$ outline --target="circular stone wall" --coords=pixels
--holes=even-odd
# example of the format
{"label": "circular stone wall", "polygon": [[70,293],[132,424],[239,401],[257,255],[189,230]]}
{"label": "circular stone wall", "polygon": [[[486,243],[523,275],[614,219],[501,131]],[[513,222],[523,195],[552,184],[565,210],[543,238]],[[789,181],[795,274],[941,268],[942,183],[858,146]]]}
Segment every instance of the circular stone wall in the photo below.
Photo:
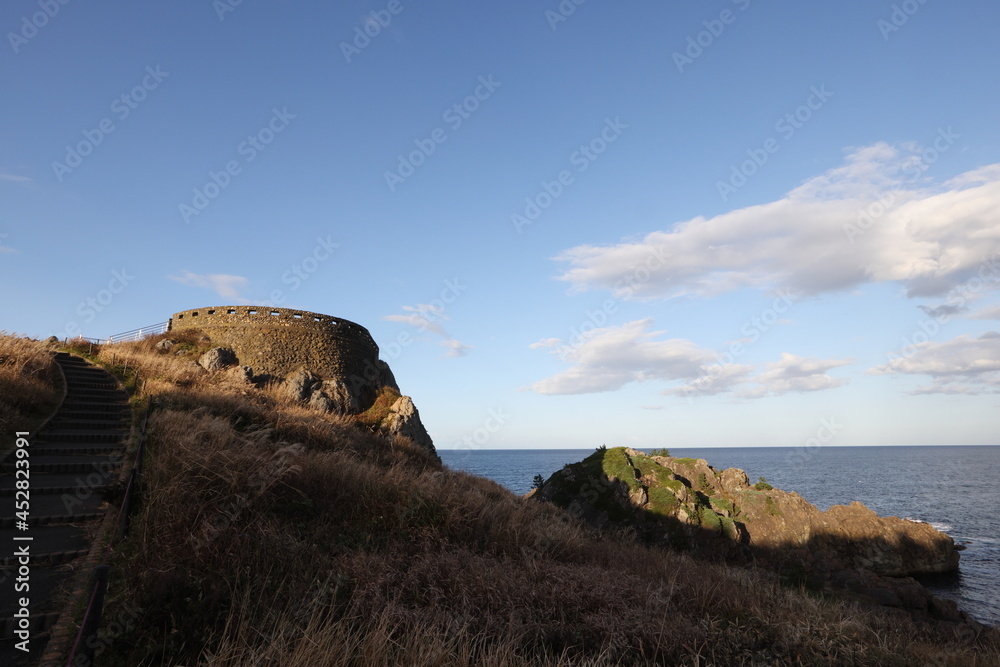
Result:
{"label": "circular stone wall", "polygon": [[370,376],[378,364],[378,347],[367,330],[358,324],[343,319],[305,311],[257,306],[218,306],[178,312],[171,317],[168,331],[199,329],[215,344],[232,348],[238,356],[240,364],[252,367],[255,372],[283,376],[303,367],[323,377],[364,378]]}

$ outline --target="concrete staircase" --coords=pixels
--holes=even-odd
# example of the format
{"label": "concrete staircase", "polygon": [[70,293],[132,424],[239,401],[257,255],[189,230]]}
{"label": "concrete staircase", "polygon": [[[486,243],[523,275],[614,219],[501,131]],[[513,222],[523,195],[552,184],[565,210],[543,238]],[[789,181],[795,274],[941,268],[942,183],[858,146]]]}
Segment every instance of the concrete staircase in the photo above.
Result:
{"label": "concrete staircase", "polygon": [[[76,356],[60,352],[55,357],[66,379],[66,397],[55,416],[37,433],[29,434],[29,494],[30,510],[26,530],[16,515],[17,490],[15,473],[16,451],[11,451],[0,463],[0,623],[0,665],[38,665],[52,628],[64,610],[69,593],[80,584],[80,573],[106,512],[110,509],[105,498],[109,488],[117,483],[131,423],[131,415],[126,393],[114,376]],[[20,597],[29,597],[30,653],[17,650],[15,631],[19,626],[14,617]],[[29,592],[15,591],[19,562],[12,554],[23,545],[29,545]],[[31,541],[16,541],[14,537],[31,537]]]}

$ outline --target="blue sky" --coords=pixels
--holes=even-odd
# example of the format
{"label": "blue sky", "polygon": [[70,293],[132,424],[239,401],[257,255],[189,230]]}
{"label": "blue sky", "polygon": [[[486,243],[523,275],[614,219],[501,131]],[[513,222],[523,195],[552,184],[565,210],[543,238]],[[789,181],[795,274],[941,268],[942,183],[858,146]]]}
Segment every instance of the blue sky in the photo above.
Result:
{"label": "blue sky", "polygon": [[266,0],[91,4],[12,0],[0,8],[0,276],[3,304],[0,329],[41,337],[74,333],[100,337],[165,320],[172,312],[210,305],[269,303],[345,317],[369,328],[440,448],[783,445],[995,444],[1000,419],[1000,126],[997,122],[1000,6],[985,0],[815,3],[723,1],[705,3],[513,2],[277,2]]}

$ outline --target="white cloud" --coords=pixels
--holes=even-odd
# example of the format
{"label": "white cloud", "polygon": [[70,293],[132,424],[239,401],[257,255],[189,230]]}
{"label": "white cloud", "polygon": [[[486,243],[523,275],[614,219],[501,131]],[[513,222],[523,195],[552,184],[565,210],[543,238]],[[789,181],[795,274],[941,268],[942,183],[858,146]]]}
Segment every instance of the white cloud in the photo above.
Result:
{"label": "white cloud", "polygon": [[972,319],[987,320],[1000,320],[1000,305],[995,305],[984,308],[969,315],[968,317]]}
{"label": "white cloud", "polygon": [[919,394],[939,393],[962,394],[1000,393],[1000,332],[989,331],[976,338],[968,335],[961,335],[947,341],[940,342],[928,341],[910,346],[906,355],[892,358],[888,363],[869,369],[868,373],[880,375],[892,375],[901,374],[930,376],[932,384],[921,387],[910,393]]}
{"label": "white cloud", "polygon": [[668,381],[693,379],[701,374],[704,366],[713,362],[719,356],[715,352],[699,347],[691,341],[680,339],[656,340],[663,332],[650,330],[652,319],[644,319],[627,323],[621,326],[600,328],[583,333],[577,345],[567,346],[557,339],[546,339],[534,344],[535,348],[544,347],[553,348],[550,352],[573,365],[569,369],[531,385],[531,389],[541,394],[579,394],[618,390],[628,383],[655,379]]}
{"label": "white cloud", "polygon": [[18,183],[30,183],[34,181],[31,178],[17,175],[4,173],[0,173],[0,181],[8,181]]}
{"label": "white cloud", "polygon": [[440,308],[427,304],[418,304],[414,306],[403,306],[404,314],[383,316],[383,320],[408,324],[423,331],[429,331],[446,338],[449,336],[438,321],[449,319]]}
{"label": "white cloud", "polygon": [[780,360],[766,365],[767,370],[754,379],[758,386],[741,391],[738,395],[745,398],[755,398],[781,395],[792,392],[810,392],[836,388],[850,381],[845,378],[836,378],[828,375],[827,371],[854,363],[850,360],[804,358],[790,353],[782,353]]}
{"label": "white cloud", "polygon": [[447,348],[446,357],[455,358],[465,356],[472,347],[463,343],[456,339],[448,339],[440,342],[440,346]]}
{"label": "white cloud", "polygon": [[15,249],[8,246],[4,246],[3,243],[9,235],[5,233],[0,233],[0,253],[10,253],[17,252]]}
{"label": "white cloud", "polygon": [[676,388],[671,388],[663,391],[662,394],[689,397],[717,395],[731,391],[737,386],[747,381],[753,369],[751,365],[715,363],[707,366],[702,366],[700,375],[692,381]]}
{"label": "white cloud", "polygon": [[[898,282],[905,286],[911,296],[939,296],[963,282],[1000,255],[1000,165],[990,165],[936,185],[923,178],[915,146],[894,147],[881,143],[849,152],[843,165],[809,180],[777,201],[736,210],[710,218],[698,217],[650,233],[639,240],[601,246],[583,245],[570,248],[555,259],[570,265],[559,277],[578,290],[609,289],[621,298],[667,298],[683,295],[712,295],[745,287],[768,289],[780,286],[805,295],[846,289],[868,282]],[[879,216],[878,199],[889,205]],[[995,289],[1000,283],[995,280],[988,288]]]}
{"label": "white cloud", "polygon": [[435,334],[444,339],[439,344],[447,350],[444,357],[455,358],[464,356],[473,348],[450,336],[441,323],[451,319],[444,313],[444,309],[441,305],[423,304],[417,304],[413,306],[402,306],[404,314],[397,314],[382,316],[383,320],[407,324],[420,330]]}
{"label": "white cloud", "polygon": [[172,280],[188,286],[206,288],[215,292],[220,296],[238,301],[246,301],[239,293],[250,281],[246,278],[241,276],[225,274],[197,274],[184,270],[180,276],[167,276]]}
{"label": "white cloud", "polygon": [[643,319],[612,327],[597,329],[584,333],[576,346],[565,345],[558,339],[546,339],[530,346],[537,349],[545,348],[572,366],[567,370],[532,384],[530,389],[543,394],[578,394],[614,391],[632,382],[655,380],[683,383],[663,390],[661,394],[691,398],[731,393],[740,398],[761,398],[795,392],[810,392],[834,388],[846,384],[849,380],[828,375],[829,370],[851,364],[852,360],[806,358],[784,352],[779,361],[767,364],[763,373],[755,376],[751,365],[719,362],[721,355],[684,339],[661,339],[663,331],[651,331],[652,319]]}

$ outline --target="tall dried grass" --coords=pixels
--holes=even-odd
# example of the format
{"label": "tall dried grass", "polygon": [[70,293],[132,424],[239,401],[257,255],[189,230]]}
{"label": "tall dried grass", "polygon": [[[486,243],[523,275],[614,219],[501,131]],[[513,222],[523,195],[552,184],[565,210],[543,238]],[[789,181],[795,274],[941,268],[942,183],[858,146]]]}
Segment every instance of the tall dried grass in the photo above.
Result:
{"label": "tall dried grass", "polygon": [[33,431],[41,420],[54,408],[59,396],[60,379],[49,348],[45,343],[0,331],[0,452],[12,442],[16,431]]}
{"label": "tall dried grass", "polygon": [[907,619],[859,609],[785,588],[771,574],[700,562],[683,555],[641,545],[626,534],[597,534],[558,508],[520,498],[488,480],[448,470],[404,439],[389,440],[345,418],[321,415],[282,399],[281,395],[226,382],[222,374],[186,376],[163,363],[185,364],[180,358],[137,349],[129,354],[145,384],[160,406],[152,416],[143,496],[131,537],[116,555],[109,611],[138,605],[142,617],[114,641],[102,662],[114,665],[471,665],[760,664],[983,665],[1000,663],[1000,645],[995,632],[971,639],[941,637]]}

